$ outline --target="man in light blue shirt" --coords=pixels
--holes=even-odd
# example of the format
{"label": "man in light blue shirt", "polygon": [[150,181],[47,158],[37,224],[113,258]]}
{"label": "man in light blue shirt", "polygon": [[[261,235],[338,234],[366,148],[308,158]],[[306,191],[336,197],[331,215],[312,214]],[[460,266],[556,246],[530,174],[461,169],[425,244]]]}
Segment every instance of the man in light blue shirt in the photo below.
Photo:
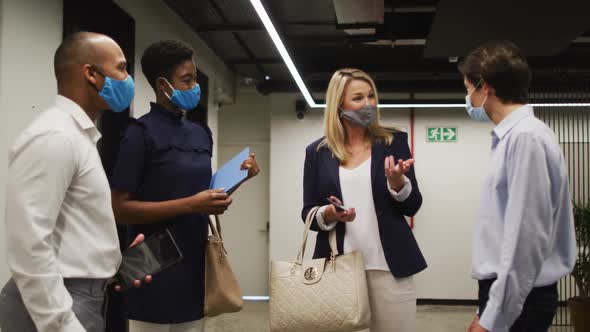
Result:
{"label": "man in light blue shirt", "polygon": [[526,59],[517,46],[507,41],[493,41],[480,46],[467,56],[459,68],[464,77],[464,83],[467,90],[466,105],[468,113],[476,121],[491,121],[496,125],[491,134],[491,149],[489,169],[485,177],[481,195],[481,202],[473,241],[472,276],[479,281],[479,311],[469,328],[469,332],[490,331],[548,331],[557,308],[557,281],[571,272],[575,262],[576,252],[572,207],[565,162],[559,145],[552,130],[535,117],[531,106],[526,105],[531,76]]}

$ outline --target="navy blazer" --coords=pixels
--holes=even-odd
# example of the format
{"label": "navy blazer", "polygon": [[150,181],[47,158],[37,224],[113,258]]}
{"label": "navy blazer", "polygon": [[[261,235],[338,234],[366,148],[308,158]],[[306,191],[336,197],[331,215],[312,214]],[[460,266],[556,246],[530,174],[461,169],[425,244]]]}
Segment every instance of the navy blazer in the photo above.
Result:
{"label": "navy blazer", "polygon": [[[427,265],[414,236],[404,216],[412,216],[416,214],[422,203],[422,197],[416,180],[413,165],[406,175],[412,183],[412,190],[410,195],[404,202],[395,201],[388,190],[384,166],[385,157],[393,155],[395,160],[401,159],[406,160],[412,158],[407,141],[407,133],[395,131],[393,141],[390,145],[380,142],[374,142],[372,146],[371,178],[374,203],[378,221],[380,238],[388,266],[394,277],[399,278],[411,276],[425,269]],[[302,210],[302,218],[304,222],[311,207],[326,205],[326,197],[333,196],[342,199],[339,175],[339,162],[326,145],[318,150],[318,146],[323,139],[323,137],[307,146],[304,170],[304,206]],[[315,219],[312,225],[312,229],[318,232],[314,254],[314,258],[321,257],[329,257],[330,251],[328,236],[329,232],[320,229]],[[336,227],[338,253],[343,253],[346,222],[339,222]]]}

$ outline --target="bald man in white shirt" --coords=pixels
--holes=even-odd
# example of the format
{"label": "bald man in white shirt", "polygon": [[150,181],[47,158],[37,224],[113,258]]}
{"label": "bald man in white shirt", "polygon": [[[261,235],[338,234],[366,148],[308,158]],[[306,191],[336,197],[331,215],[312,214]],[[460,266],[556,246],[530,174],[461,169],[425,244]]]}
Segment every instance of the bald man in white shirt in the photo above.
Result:
{"label": "bald man in white shirt", "polygon": [[[58,94],[54,104],[42,113],[19,135],[10,151],[7,188],[6,221],[7,256],[12,277],[0,294],[0,327],[3,332],[87,331],[92,332],[104,332],[105,291],[109,280],[114,276],[121,262],[121,257],[109,186],[96,146],[100,134],[94,124],[101,110],[127,108],[133,97],[133,82],[126,70],[127,63],[121,48],[110,38],[100,34],[81,32],[67,36],[55,53],[55,70],[58,86]],[[140,235],[135,243],[142,240]]]}

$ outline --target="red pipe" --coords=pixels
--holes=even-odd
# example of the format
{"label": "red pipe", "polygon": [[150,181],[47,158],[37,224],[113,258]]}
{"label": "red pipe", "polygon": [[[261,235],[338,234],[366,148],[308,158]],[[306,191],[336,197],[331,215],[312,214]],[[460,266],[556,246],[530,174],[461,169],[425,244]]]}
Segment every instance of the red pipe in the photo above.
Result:
{"label": "red pipe", "polygon": [[[415,138],[414,131],[415,120],[414,116],[415,116],[414,112],[415,112],[414,108],[411,108],[410,111],[410,148],[412,156],[415,160],[415,155],[414,142]],[[414,217],[410,217],[410,226],[412,230],[414,227]]]}
{"label": "red pipe", "polygon": [[415,123],[414,114],[414,108],[411,108],[410,111],[410,146],[411,152],[414,158],[415,158],[414,145],[414,127]]}

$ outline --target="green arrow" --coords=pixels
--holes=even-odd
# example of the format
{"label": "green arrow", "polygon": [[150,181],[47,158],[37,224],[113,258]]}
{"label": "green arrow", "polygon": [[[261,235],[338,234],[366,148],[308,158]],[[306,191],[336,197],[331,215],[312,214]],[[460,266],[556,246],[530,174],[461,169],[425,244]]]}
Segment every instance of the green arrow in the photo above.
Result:
{"label": "green arrow", "polygon": [[454,140],[456,136],[456,132],[454,128],[445,128],[443,135],[443,139],[447,140],[448,141]]}

